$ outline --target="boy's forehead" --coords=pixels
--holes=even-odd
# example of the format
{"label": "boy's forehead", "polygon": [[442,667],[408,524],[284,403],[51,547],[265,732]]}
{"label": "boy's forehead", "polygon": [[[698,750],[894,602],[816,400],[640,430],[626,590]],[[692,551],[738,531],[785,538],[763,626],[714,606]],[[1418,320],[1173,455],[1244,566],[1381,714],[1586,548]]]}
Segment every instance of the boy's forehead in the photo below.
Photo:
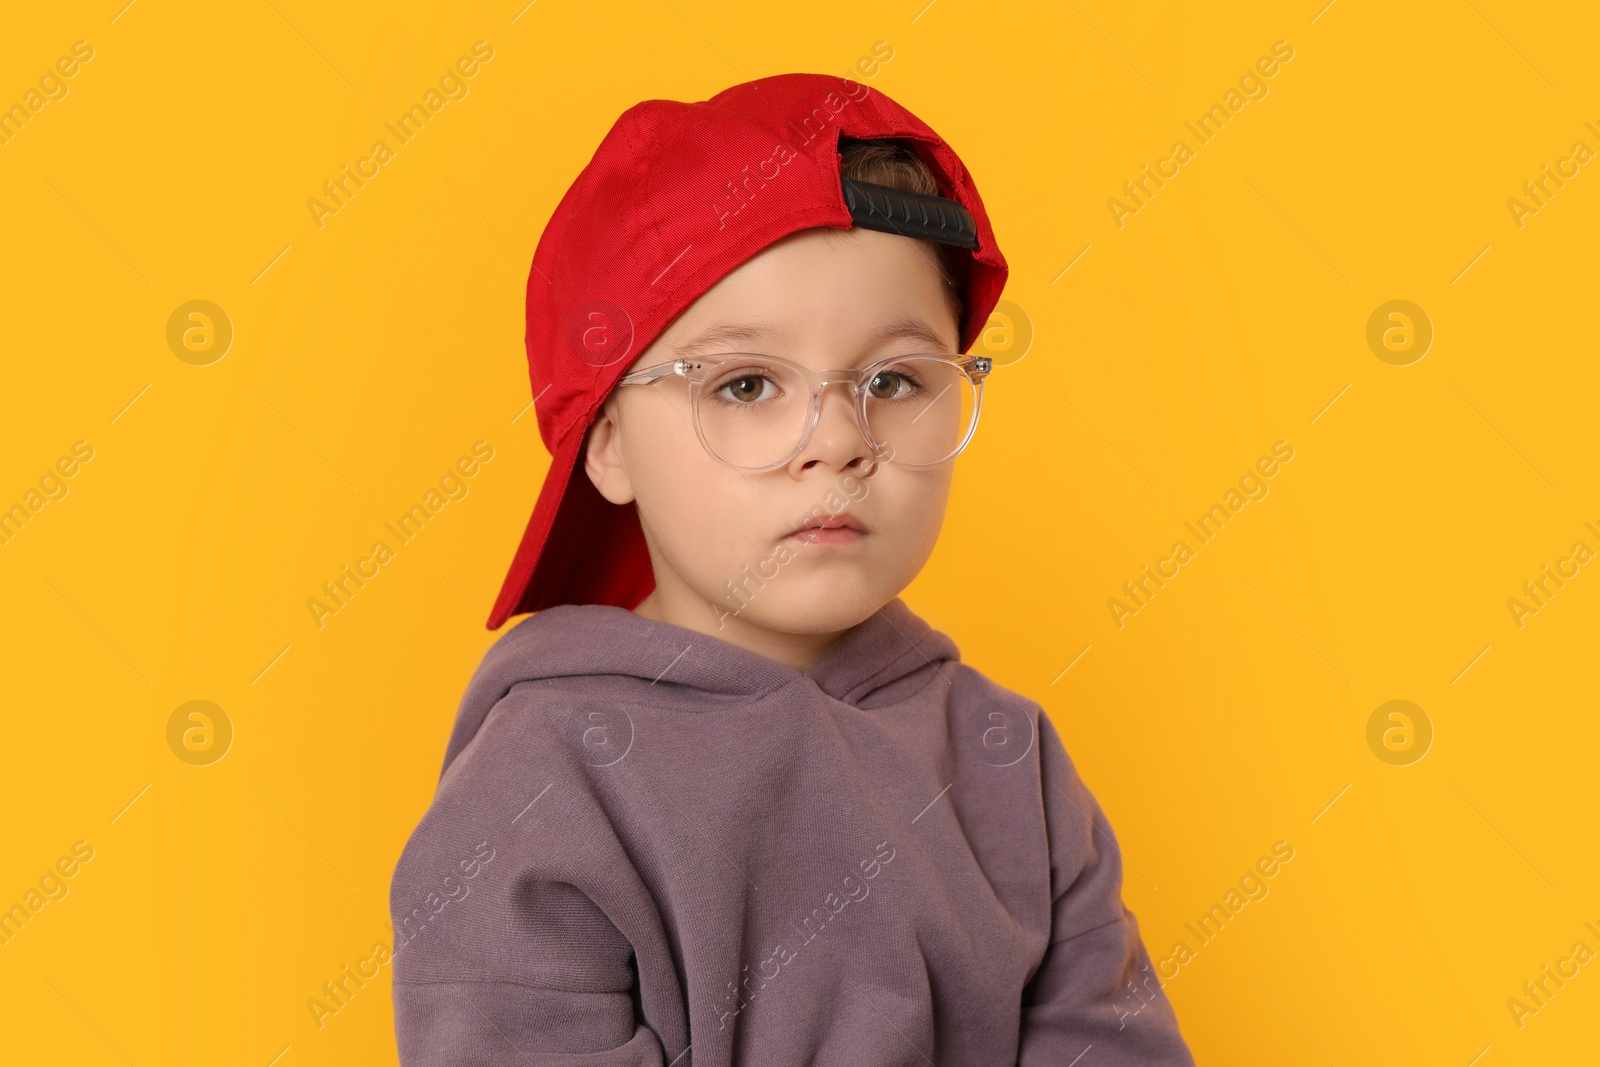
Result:
{"label": "boy's forehead", "polygon": [[[762,345],[767,347],[791,349],[803,342],[799,332],[787,323],[753,317],[746,319],[722,319],[668,344],[674,355],[691,356],[727,350],[734,345]],[[950,345],[947,335],[917,313],[906,313],[895,316],[876,316],[855,340],[869,347],[897,340],[917,341],[933,350],[942,350]]]}
{"label": "boy's forehead", "polygon": [[[674,358],[742,352],[797,356],[807,339],[792,323],[755,315],[744,317],[730,316],[676,332],[670,330],[631,363],[628,373]],[[943,329],[917,312],[875,315],[859,329],[839,338],[842,347],[826,361],[831,367],[855,362],[858,351],[868,358],[884,346],[897,342],[910,342],[918,351],[953,353],[954,324]]]}
{"label": "boy's forehead", "polygon": [[819,305],[834,305],[854,319],[870,318],[872,302],[890,305],[940,304],[947,277],[942,273],[938,247],[931,242],[859,228],[818,227],[793,233],[773,242],[726,273],[686,309],[679,321],[739,318],[753,304],[772,311],[772,317],[792,317],[810,323]]}

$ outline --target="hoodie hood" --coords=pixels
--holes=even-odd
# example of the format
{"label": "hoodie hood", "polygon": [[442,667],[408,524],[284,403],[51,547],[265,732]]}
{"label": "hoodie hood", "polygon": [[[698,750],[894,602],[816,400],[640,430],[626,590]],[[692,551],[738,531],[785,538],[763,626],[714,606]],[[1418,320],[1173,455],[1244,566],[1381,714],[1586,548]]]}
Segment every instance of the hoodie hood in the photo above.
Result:
{"label": "hoodie hood", "polygon": [[866,710],[891,704],[935,680],[947,685],[953,680],[945,665],[961,660],[956,642],[914,613],[898,596],[843,634],[806,671],[799,671],[723,640],[681,626],[646,618],[618,606],[597,604],[554,606],[529,617],[505,634],[490,648],[471,680],[459,708],[441,769],[440,778],[478,733],[491,709],[516,686],[529,683],[556,686],[565,678],[580,686],[629,678],[657,688],[652,698],[690,713],[706,713],[731,704],[746,705],[791,684],[809,684],[834,699]]}

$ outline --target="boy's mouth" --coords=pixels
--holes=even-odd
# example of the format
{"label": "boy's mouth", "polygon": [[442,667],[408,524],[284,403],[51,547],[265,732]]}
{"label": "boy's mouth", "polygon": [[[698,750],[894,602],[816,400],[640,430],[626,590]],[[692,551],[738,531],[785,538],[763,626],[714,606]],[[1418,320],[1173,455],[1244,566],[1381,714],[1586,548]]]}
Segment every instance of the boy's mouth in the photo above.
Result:
{"label": "boy's mouth", "polygon": [[852,542],[865,537],[868,531],[863,522],[850,512],[840,512],[826,517],[815,517],[789,531],[785,538],[793,538],[804,542],[822,544],[836,544]]}

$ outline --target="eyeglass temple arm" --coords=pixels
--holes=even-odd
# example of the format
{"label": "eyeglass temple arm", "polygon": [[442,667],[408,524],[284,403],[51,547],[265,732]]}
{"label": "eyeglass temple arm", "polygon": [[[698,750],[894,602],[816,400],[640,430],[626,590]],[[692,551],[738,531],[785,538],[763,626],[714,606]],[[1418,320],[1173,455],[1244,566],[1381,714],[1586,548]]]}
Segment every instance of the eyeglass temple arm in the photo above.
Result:
{"label": "eyeglass temple arm", "polygon": [[[672,374],[686,374],[692,362],[685,359],[679,359],[636,372],[619,379],[618,385],[649,383]],[[992,358],[984,356],[968,356],[957,361],[968,370],[975,380],[981,382],[993,369]]]}
{"label": "eyeglass temple arm", "polygon": [[638,371],[619,379],[618,385],[649,383],[675,373],[685,373],[690,362],[686,360],[680,359]]}

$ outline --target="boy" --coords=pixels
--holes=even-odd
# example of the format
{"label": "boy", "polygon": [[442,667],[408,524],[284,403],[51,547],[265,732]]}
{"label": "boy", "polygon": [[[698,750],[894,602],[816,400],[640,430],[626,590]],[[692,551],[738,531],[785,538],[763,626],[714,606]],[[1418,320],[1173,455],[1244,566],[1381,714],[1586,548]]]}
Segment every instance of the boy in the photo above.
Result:
{"label": "boy", "polygon": [[1121,891],[1121,857],[1109,825],[1038,705],[986,679],[898,597],[934,549],[955,460],[975,429],[988,359],[965,356],[999,297],[1007,270],[970,174],[940,136],[890,99],[848,79],[793,73],[736,86],[701,104],[649,100],[624,112],[558,207],[540,242],[528,283],[527,338],[533,394],[553,464],[489,625],[535,610],[488,651],[460,706],[435,798],[400,856],[391,891],[397,1038],[402,1064],[767,1065],[1193,1065]]}

